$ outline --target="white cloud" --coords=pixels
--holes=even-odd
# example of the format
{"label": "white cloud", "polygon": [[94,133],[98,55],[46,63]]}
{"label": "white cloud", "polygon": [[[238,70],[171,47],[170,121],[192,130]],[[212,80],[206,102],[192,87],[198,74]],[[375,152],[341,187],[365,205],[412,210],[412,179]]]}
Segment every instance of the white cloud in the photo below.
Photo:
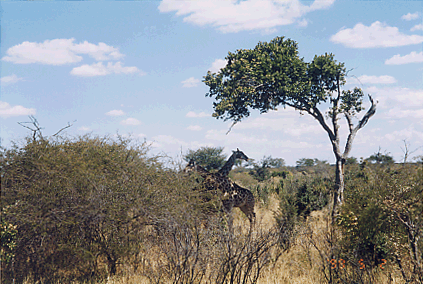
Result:
{"label": "white cloud", "polygon": [[322,147],[322,144],[316,142],[310,143],[303,141],[297,141],[289,140],[285,138],[283,140],[277,139],[271,139],[260,137],[255,136],[248,133],[243,133],[231,131],[230,133],[226,135],[227,130],[209,130],[206,134],[206,139],[218,141],[219,145],[230,145],[234,147],[250,148],[253,147],[261,150],[264,149],[277,149],[278,153],[290,152],[294,149],[318,149]]}
{"label": "white cloud", "polygon": [[377,21],[368,27],[360,23],[356,24],[354,28],[350,29],[346,28],[342,28],[339,32],[332,36],[331,35],[330,41],[342,44],[347,47],[354,48],[367,48],[390,47],[402,46],[423,43],[423,36],[417,35],[408,35],[400,33],[397,27],[391,27],[384,23]]}
{"label": "white cloud", "polygon": [[187,127],[188,130],[197,131],[199,131],[203,129],[201,126],[197,125],[191,125]]}
{"label": "white cloud", "polygon": [[397,80],[393,77],[388,75],[376,76],[363,75],[357,78],[349,78],[348,80],[348,84],[392,84],[397,82]]}
{"label": "white cloud", "polygon": [[86,77],[93,76],[103,76],[111,73],[109,69],[108,71],[106,66],[104,66],[102,62],[98,62],[91,65],[86,64],[79,67],[76,67],[71,70],[70,74],[77,76],[82,76]]}
{"label": "white cloud", "polygon": [[86,64],[78,67],[73,68],[70,73],[71,74],[76,76],[89,77],[98,76],[102,76],[114,73],[117,74],[123,73],[127,74],[140,72],[140,75],[146,75],[136,67],[122,67],[121,62],[117,62],[114,64],[108,61],[107,66],[103,65],[103,62],[99,62],[91,65]]}
{"label": "white cloud", "polygon": [[121,121],[121,124],[124,125],[130,125],[134,126],[142,124],[140,123],[142,122],[134,118],[128,118],[126,119]]}
{"label": "white cloud", "polygon": [[212,73],[216,73],[220,71],[220,69],[221,69],[225,67],[227,63],[227,61],[223,59],[216,59],[212,64],[212,65],[209,69]]}
{"label": "white cloud", "polygon": [[298,21],[298,26],[301,27],[306,27],[308,25],[308,21],[305,19],[301,19],[303,20]]}
{"label": "white cloud", "polygon": [[397,107],[394,107],[387,112],[387,117],[392,118],[413,118],[422,120],[423,118],[423,109],[414,109],[416,110],[408,109],[401,109]]}
{"label": "white cloud", "polygon": [[423,89],[411,89],[402,87],[398,87],[392,88],[393,87],[385,88],[370,87],[365,90],[372,95],[375,99],[379,101],[378,106],[380,108],[388,108],[392,106],[404,108],[409,108],[418,107],[423,108]]}
{"label": "white cloud", "polygon": [[21,81],[24,79],[19,77],[18,78],[15,74],[11,74],[13,75],[2,77],[1,78],[1,83],[2,85],[6,85],[13,84],[19,81]]}
{"label": "white cloud", "polygon": [[12,106],[8,103],[6,102],[0,101],[0,117],[5,118],[15,116],[31,115],[35,115],[37,111],[33,108],[26,108],[20,105]]}
{"label": "white cloud", "polygon": [[423,30],[423,24],[418,24],[414,26],[410,29],[410,31]]}
{"label": "white cloud", "polygon": [[415,130],[412,124],[408,128],[394,131],[391,133],[384,135],[385,138],[390,141],[401,141],[405,139],[409,141],[413,141],[415,139],[419,141],[423,141],[423,132]]}
{"label": "white cloud", "polygon": [[84,126],[80,127],[77,129],[84,132],[88,132],[92,130],[88,127]]}
{"label": "white cloud", "polygon": [[328,8],[333,4],[334,0],[316,0],[309,6],[304,5],[298,0],[288,0],[284,1],[272,0],[251,0],[239,1],[217,0],[212,1],[206,0],[189,1],[177,0],[163,0],[159,6],[160,12],[171,12],[175,11],[177,16],[184,16],[184,21],[198,26],[210,25],[225,33],[257,30],[261,30],[267,32],[274,32],[276,27],[291,24],[309,12],[316,10]]}
{"label": "white cloud", "polygon": [[183,87],[189,88],[198,86],[198,85],[200,82],[201,81],[193,77],[191,77],[187,79],[186,80],[181,82],[183,85]]}
{"label": "white cloud", "polygon": [[223,143],[236,144],[259,144],[263,143],[268,142],[268,138],[257,138],[252,135],[248,135],[241,133],[232,131],[227,135],[226,136],[227,130],[208,130],[206,133],[206,139],[220,141]]}
{"label": "white cloud", "polygon": [[38,63],[52,65],[61,65],[80,62],[83,58],[77,54],[86,54],[98,61],[107,60],[114,60],[122,58],[124,55],[120,53],[118,48],[113,47],[101,42],[97,45],[85,41],[84,43],[74,44],[75,38],[69,39],[60,39],[46,40],[41,43],[26,41],[20,44],[10,47],[6,52],[7,55],[2,58],[2,60],[18,64],[23,64]]}
{"label": "white cloud", "polygon": [[256,118],[246,120],[235,125],[234,128],[238,130],[245,129],[252,129],[269,130],[277,132],[281,132],[287,135],[298,137],[304,134],[314,134],[318,135],[323,133],[324,131],[317,121],[307,116],[299,117],[298,112],[295,116],[287,117],[287,116],[280,118],[272,118],[268,116],[270,115],[263,114]]}
{"label": "white cloud", "polygon": [[174,144],[179,145],[186,146],[189,144],[186,142],[169,135],[158,135],[154,137],[153,136],[154,141],[158,142],[160,144]]}
{"label": "white cloud", "polygon": [[78,54],[87,54],[91,57],[98,61],[112,60],[116,60],[120,59],[124,57],[124,55],[120,53],[118,49],[101,42],[97,45],[84,41],[83,43],[75,44],[70,47],[70,50]]}
{"label": "white cloud", "polygon": [[208,117],[212,116],[204,112],[198,113],[192,112],[194,111],[189,111],[186,115],[186,117],[195,118]]}
{"label": "white cloud", "polygon": [[409,21],[412,20],[417,19],[419,17],[419,13],[417,12],[413,13],[409,13],[405,15],[402,16],[401,19]]}
{"label": "white cloud", "polygon": [[106,115],[113,116],[119,116],[126,115],[124,114],[126,113],[121,110],[112,110],[108,112],[107,111]]}
{"label": "white cloud", "polygon": [[412,63],[418,63],[423,62],[423,52],[420,52],[418,53],[414,51],[409,54],[402,56],[400,56],[400,54],[395,55],[385,61],[385,64],[390,65],[398,65]]}
{"label": "white cloud", "polygon": [[179,147],[182,147],[190,149],[197,149],[204,146],[213,146],[213,144],[209,143],[201,143],[197,141],[191,141],[187,142],[177,138],[170,135],[158,135],[153,137],[152,146],[152,147],[159,148],[164,148],[166,144],[166,149],[168,150],[172,148],[173,149],[179,152],[180,152],[181,148]]}

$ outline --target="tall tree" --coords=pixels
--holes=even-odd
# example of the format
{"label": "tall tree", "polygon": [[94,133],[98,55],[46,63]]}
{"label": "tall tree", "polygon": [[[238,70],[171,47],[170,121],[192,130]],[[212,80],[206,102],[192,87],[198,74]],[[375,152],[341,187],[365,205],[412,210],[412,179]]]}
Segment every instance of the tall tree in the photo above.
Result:
{"label": "tall tree", "polygon": [[[332,54],[317,55],[309,64],[299,57],[296,41],[282,37],[277,37],[269,42],[259,42],[254,49],[240,49],[233,53],[229,52],[226,58],[228,64],[217,73],[208,72],[203,81],[210,89],[206,96],[215,97],[213,117],[232,120],[234,124],[249,116],[251,109],[257,109],[262,113],[277,109],[277,106],[290,107],[310,115],[316,119],[327,133],[329,137],[336,160],[336,183],[334,194],[333,215],[338,205],[343,203],[344,179],[344,170],[343,166],[350,152],[354,138],[358,130],[365,126],[369,119],[376,112],[376,104],[369,94],[371,106],[354,127],[353,117],[364,109],[362,105],[364,94],[360,87],[352,90],[340,90],[345,83],[346,70],[343,63],[338,63]],[[349,132],[344,149],[340,146],[339,121],[341,114],[347,120]],[[324,114],[318,107],[326,102],[330,104],[326,120]]]}
{"label": "tall tree", "polygon": [[194,151],[194,150],[189,149],[187,154],[183,157],[185,161],[189,162],[192,159],[202,166],[208,170],[217,170],[221,168],[225,164],[226,160],[226,156],[223,152],[224,148],[222,147],[202,147]]}

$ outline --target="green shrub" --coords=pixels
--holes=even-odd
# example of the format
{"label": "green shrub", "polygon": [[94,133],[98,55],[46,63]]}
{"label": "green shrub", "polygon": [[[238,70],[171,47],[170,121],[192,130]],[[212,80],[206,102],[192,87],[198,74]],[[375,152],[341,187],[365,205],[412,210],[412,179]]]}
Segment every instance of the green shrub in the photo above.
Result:
{"label": "green shrub", "polygon": [[383,261],[399,268],[405,281],[412,283],[423,283],[423,233],[421,229],[423,225],[423,177],[422,170],[415,165],[398,166],[390,167],[376,167],[372,166],[373,170],[367,167],[354,167],[346,176],[345,202],[338,220],[338,225],[342,232],[341,246],[344,259],[348,259],[356,261],[360,259],[370,268],[378,268]]}
{"label": "green shrub", "polygon": [[282,179],[275,191],[279,192],[280,204],[278,211],[275,215],[275,219],[279,229],[279,236],[280,246],[286,250],[290,248],[299,230],[299,226],[303,224],[312,211],[322,209],[328,204],[329,196],[329,189],[333,186],[333,182],[330,179],[319,176],[309,176],[299,175],[295,178],[291,175],[286,179]]}
{"label": "green shrub", "polygon": [[[184,191],[188,183],[175,171],[164,169],[156,157],[147,157],[148,147],[144,144],[137,144],[128,139],[119,138],[115,139],[85,136],[75,139],[60,138],[56,140],[28,139],[22,148],[16,147],[3,151],[1,172],[2,180],[2,208],[9,207],[3,223],[16,225],[17,230],[14,260],[14,271],[5,271],[5,283],[16,281],[21,282],[27,278],[36,281],[52,282],[101,278],[117,272],[119,264],[137,255],[144,236],[144,228],[165,214],[170,214],[178,218],[179,213],[188,210],[189,195]],[[10,279],[14,274],[17,279]]]}

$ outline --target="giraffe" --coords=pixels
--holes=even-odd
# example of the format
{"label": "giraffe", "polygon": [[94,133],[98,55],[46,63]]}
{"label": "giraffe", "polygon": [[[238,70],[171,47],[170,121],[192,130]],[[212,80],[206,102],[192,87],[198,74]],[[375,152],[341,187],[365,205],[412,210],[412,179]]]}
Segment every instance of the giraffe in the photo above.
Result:
{"label": "giraffe", "polygon": [[235,163],[236,159],[242,159],[246,161],[248,161],[248,157],[241,151],[237,148],[237,150],[235,151],[231,151],[233,152],[229,159],[217,173],[222,176],[227,177],[232,168]]}
{"label": "giraffe", "polygon": [[246,215],[250,222],[250,225],[254,224],[256,215],[254,211],[255,201],[254,196],[251,191],[238,185],[235,182],[231,181],[230,189],[226,191],[223,195],[222,201],[224,209],[229,213],[230,213],[233,207],[238,207]]}
{"label": "giraffe", "polygon": [[203,183],[204,187],[208,190],[213,190],[221,195],[220,199],[221,199],[224,211],[228,214],[230,214],[233,207],[238,207],[246,215],[250,222],[250,228],[255,220],[255,215],[254,210],[255,200],[253,195],[251,191],[238,185],[227,177],[221,175],[217,173],[211,173],[199,165],[195,163],[192,159],[185,168],[184,172],[188,173],[192,172],[196,172],[200,174],[200,176],[204,178]]}

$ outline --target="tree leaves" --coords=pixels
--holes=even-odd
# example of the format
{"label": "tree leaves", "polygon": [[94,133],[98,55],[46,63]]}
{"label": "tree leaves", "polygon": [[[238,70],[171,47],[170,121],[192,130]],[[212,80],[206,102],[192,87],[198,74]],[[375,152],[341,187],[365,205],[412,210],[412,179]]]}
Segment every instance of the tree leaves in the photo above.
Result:
{"label": "tree leaves", "polygon": [[[345,84],[345,69],[343,63],[337,63],[333,54],[327,54],[315,57],[311,63],[306,63],[298,54],[297,42],[283,37],[277,37],[269,42],[259,42],[254,49],[240,49],[233,53],[229,52],[227,58],[228,63],[218,74],[208,72],[203,81],[210,89],[206,96],[215,97],[214,110],[214,117],[238,121],[250,115],[250,109],[257,109],[262,113],[275,109],[281,104],[287,104],[301,110],[309,110],[330,97],[330,92],[336,91],[339,85]],[[353,98],[348,93],[345,97],[345,105],[348,105]]]}

